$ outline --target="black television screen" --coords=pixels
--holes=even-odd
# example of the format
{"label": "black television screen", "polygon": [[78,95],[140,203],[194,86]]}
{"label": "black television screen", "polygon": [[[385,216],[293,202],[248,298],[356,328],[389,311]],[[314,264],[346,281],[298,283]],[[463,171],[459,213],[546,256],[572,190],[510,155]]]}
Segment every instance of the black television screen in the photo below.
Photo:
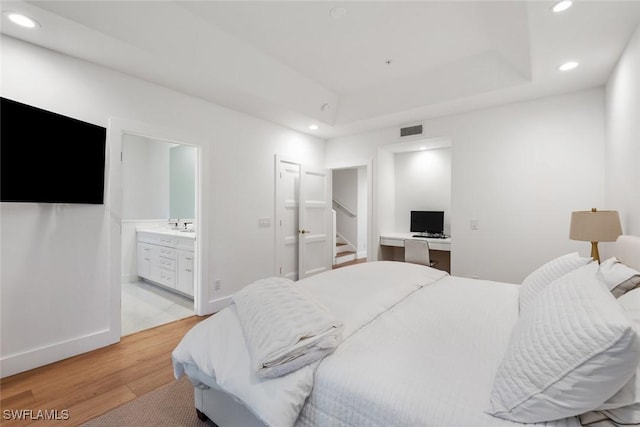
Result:
{"label": "black television screen", "polygon": [[411,211],[410,230],[411,232],[415,232],[435,234],[443,234],[444,228],[444,211]]}
{"label": "black television screen", "polygon": [[4,98],[0,98],[0,201],[5,202],[29,202],[99,204],[104,204],[106,128]]}

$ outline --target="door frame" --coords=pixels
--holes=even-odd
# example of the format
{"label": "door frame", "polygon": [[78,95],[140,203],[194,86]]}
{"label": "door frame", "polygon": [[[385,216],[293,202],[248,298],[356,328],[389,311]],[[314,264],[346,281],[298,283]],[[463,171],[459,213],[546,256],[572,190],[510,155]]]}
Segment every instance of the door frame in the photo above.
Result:
{"label": "door frame", "polygon": [[[274,257],[274,275],[280,277],[287,272],[282,272],[281,268],[283,264],[283,254],[284,240],[280,223],[282,220],[280,213],[282,206],[280,182],[279,171],[280,173],[280,164],[284,162],[298,165],[300,172],[302,167],[301,162],[293,157],[288,155],[279,154],[275,154],[274,159],[274,195],[275,199],[274,204],[274,240],[275,244]],[[299,208],[299,200],[297,200],[298,204],[298,210]]]}
{"label": "door frame", "polygon": [[325,168],[331,171],[342,169],[350,169],[364,167],[366,168],[367,178],[367,230],[366,234],[367,240],[366,244],[367,248],[367,262],[376,261],[378,257],[377,249],[378,245],[374,244],[376,237],[373,230],[378,228],[373,226],[376,219],[373,208],[374,204],[374,194],[373,190],[374,182],[374,159],[355,159],[350,161],[335,162],[325,165]]}
{"label": "door frame", "polygon": [[208,216],[210,199],[202,190],[205,183],[209,182],[209,172],[204,163],[209,157],[209,145],[206,139],[183,130],[118,118],[109,118],[107,135],[108,149],[106,156],[108,164],[107,190],[110,214],[113,224],[109,237],[110,265],[109,332],[113,342],[119,342],[121,331],[121,262],[122,250],[121,246],[122,216],[122,166],[121,159],[123,134],[140,136],[151,139],[193,146],[196,150],[196,182],[195,186],[196,202],[194,223],[196,238],[195,244],[196,256],[196,265],[194,269],[194,310],[196,315],[204,315],[213,312],[215,307],[209,296],[208,286],[210,274],[203,261],[212,258],[211,249],[207,239],[203,237],[207,235],[211,226]]}

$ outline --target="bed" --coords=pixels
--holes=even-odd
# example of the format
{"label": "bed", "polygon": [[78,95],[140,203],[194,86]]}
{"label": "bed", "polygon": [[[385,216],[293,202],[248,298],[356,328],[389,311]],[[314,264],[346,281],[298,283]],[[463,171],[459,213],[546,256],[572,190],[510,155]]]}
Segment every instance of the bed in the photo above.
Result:
{"label": "bed", "polygon": [[[247,330],[242,299],[189,330],[172,354],[176,379],[186,374],[194,385],[195,406],[199,417],[223,427],[278,426],[508,426],[537,425],[560,427],[629,425],[628,420],[640,414],[640,288],[633,289],[640,281],[640,238],[623,235],[615,245],[614,257],[600,265],[572,253],[549,262],[528,277],[522,285],[455,277],[429,267],[399,262],[381,261],[345,267],[297,281],[295,285],[339,322],[339,343],[316,359],[303,362],[286,359],[291,371],[263,374],[256,366],[251,331]],[[581,358],[582,345],[611,341],[575,364],[560,351],[568,351]],[[573,365],[554,374],[541,355],[556,344],[550,357]],[[566,321],[569,337],[554,344],[536,340],[558,335],[558,331],[535,328],[554,328]],[[545,375],[556,375],[555,379],[518,401],[518,387],[528,390]],[[629,287],[617,299],[604,275]],[[571,305],[584,300],[587,307],[561,306],[564,296],[553,292],[564,292]],[[575,389],[583,412],[576,412],[569,397]],[[277,297],[267,304],[267,316],[279,310]],[[532,378],[527,378],[526,365],[539,366]],[[581,286],[590,278],[608,286]],[[535,355],[531,361],[522,362],[522,353]],[[556,314],[560,311],[562,319],[540,322]],[[583,314],[588,312],[587,327],[579,323]],[[259,317],[255,319],[266,331],[270,326]],[[288,326],[274,325],[276,334]],[[597,336],[584,338],[595,329]],[[554,418],[553,414],[573,414]]]}

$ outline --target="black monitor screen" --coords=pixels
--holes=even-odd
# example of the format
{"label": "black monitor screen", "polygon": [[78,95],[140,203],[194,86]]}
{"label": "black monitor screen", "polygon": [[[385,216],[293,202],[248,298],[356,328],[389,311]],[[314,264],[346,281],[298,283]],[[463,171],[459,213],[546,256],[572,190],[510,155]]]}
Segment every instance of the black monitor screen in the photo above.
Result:
{"label": "black monitor screen", "polygon": [[442,234],[444,230],[444,211],[411,211],[410,232],[423,232],[437,234]]}
{"label": "black monitor screen", "polygon": [[30,202],[104,204],[106,128],[7,99],[1,97],[0,174],[0,201],[5,202]]}

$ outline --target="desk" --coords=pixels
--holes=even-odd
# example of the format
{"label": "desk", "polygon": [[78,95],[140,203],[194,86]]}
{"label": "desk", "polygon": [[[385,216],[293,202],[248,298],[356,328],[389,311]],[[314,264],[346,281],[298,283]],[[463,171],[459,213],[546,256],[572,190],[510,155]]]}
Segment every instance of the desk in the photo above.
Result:
{"label": "desk", "polygon": [[430,255],[430,259],[438,261],[435,268],[450,272],[450,254],[451,238],[440,239],[438,238],[416,238],[412,237],[415,233],[385,233],[380,236],[380,251],[382,260],[404,261],[404,240],[410,239],[415,240],[425,240],[429,243]]}

